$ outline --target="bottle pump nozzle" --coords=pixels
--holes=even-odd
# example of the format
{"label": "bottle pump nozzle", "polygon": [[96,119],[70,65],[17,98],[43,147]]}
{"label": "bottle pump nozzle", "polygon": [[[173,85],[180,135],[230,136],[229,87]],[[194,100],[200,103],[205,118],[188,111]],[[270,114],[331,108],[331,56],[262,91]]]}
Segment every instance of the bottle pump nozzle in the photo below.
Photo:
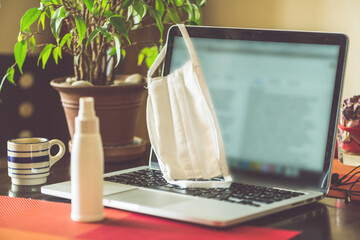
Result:
{"label": "bottle pump nozzle", "polygon": [[78,116],[76,117],[75,124],[75,131],[78,131],[82,133],[98,133],[99,131],[99,127],[98,118],[95,114],[94,102],[94,98],[92,97],[81,97],[80,99]]}
{"label": "bottle pump nozzle", "polygon": [[96,117],[94,107],[94,101],[93,97],[83,97],[81,98],[80,99],[80,105],[79,110],[78,117],[83,118],[91,118]]}

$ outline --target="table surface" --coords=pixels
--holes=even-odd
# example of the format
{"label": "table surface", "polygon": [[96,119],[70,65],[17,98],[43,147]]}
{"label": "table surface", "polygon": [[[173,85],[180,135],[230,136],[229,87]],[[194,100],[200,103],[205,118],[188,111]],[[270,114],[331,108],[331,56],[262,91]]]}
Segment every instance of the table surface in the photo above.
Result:
{"label": "table surface", "polygon": [[[353,201],[348,205],[341,199],[329,198],[325,198],[319,202],[274,214],[251,221],[246,223],[246,225],[265,227],[269,227],[281,229],[296,230],[302,231],[302,234],[296,237],[295,239],[352,239],[359,239],[360,229],[360,202]],[[59,202],[69,202],[69,200],[50,196],[42,194],[40,190],[40,186],[18,186],[11,184],[11,180],[7,174],[7,169],[0,169],[0,195],[15,197],[19,197]],[[56,182],[66,181],[70,179],[69,157],[65,157],[51,168],[51,173],[46,184],[58,183]],[[145,159],[139,159],[134,161],[114,163],[105,163],[105,172],[114,171],[147,164]]]}

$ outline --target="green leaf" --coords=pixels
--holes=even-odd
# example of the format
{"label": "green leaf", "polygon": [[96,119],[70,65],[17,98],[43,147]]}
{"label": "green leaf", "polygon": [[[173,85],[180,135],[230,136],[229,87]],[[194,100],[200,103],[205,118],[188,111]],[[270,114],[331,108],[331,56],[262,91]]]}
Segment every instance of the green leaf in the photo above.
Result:
{"label": "green leaf", "polygon": [[162,39],[163,35],[163,33],[164,27],[161,19],[162,17],[160,13],[155,9],[150,8],[150,15],[155,19],[156,23],[161,35],[160,39]]}
{"label": "green leaf", "polygon": [[85,22],[80,16],[74,15],[77,31],[79,35],[79,41],[78,46],[80,45],[82,41],[85,37],[86,31],[86,24]]}
{"label": "green leaf", "polygon": [[72,36],[68,38],[70,39],[67,40],[67,45],[70,50],[71,48],[71,44],[73,37]]}
{"label": "green leaf", "polygon": [[165,8],[164,7],[164,2],[163,4],[162,0],[156,0],[155,4],[155,8],[161,15],[161,17],[164,13]]}
{"label": "green leaf", "polygon": [[133,17],[133,27],[132,25],[131,30],[137,29],[139,27],[142,20],[142,18],[143,17],[139,16],[136,12]]}
{"label": "green leaf", "polygon": [[202,24],[201,23],[202,18],[201,9],[197,6],[194,4],[193,3],[194,15],[195,13],[194,22],[198,25]]}
{"label": "green leaf", "polygon": [[112,47],[110,51],[108,53],[109,57],[110,56],[116,55],[116,47]]}
{"label": "green leaf", "polygon": [[202,0],[199,5],[199,7],[203,7],[206,3],[206,0]]}
{"label": "green leaf", "polygon": [[[108,51],[108,55],[112,56],[117,54],[116,51],[116,47],[112,47],[110,51],[109,53]],[[124,49],[120,49],[121,53],[121,58],[125,58],[126,54],[126,51]]]}
{"label": "green leaf", "polygon": [[129,5],[127,13],[127,17],[126,21],[130,21],[129,20],[133,13],[133,8],[134,7],[130,6]]}
{"label": "green leaf", "polygon": [[133,2],[133,0],[125,0],[122,5],[121,8],[121,9],[125,9],[129,7]]}
{"label": "green leaf", "polygon": [[107,10],[104,12],[104,16],[107,18],[108,18],[114,15],[114,12],[110,11],[111,10]]}
{"label": "green leaf", "polygon": [[84,0],[84,2],[90,13],[92,11],[94,4],[94,0]]}
{"label": "green leaf", "polygon": [[52,2],[51,0],[41,0],[41,4],[42,2],[45,6],[46,5]]}
{"label": "green leaf", "polygon": [[50,7],[46,7],[48,8],[45,8],[45,15],[50,19],[51,19],[52,13],[52,11]]}
{"label": "green leaf", "polygon": [[88,44],[94,40],[98,35],[100,32],[100,30],[99,29],[95,29],[95,30],[91,32],[87,40],[85,48],[86,47],[87,49]]}
{"label": "green leaf", "polygon": [[36,47],[35,37],[33,35],[30,39],[29,37],[29,46],[32,52],[34,52],[34,51]]}
{"label": "green leaf", "polygon": [[190,7],[192,10],[192,2],[191,4],[190,0],[186,0],[186,6]]}
{"label": "green leaf", "polygon": [[14,50],[15,60],[17,64],[21,74],[23,73],[22,68],[24,62],[26,57],[27,47],[27,41],[23,40],[21,40],[15,44]]}
{"label": "green leaf", "polygon": [[175,0],[176,7],[177,6],[182,6],[184,4],[184,0]]}
{"label": "green leaf", "polygon": [[50,27],[53,34],[56,40],[58,41],[59,39],[60,32],[62,24],[62,20],[66,17],[67,13],[64,8],[63,6],[59,8],[54,12],[54,13],[50,21]]}
{"label": "green leaf", "polygon": [[126,25],[125,21],[124,21],[122,16],[118,15],[117,15],[110,17],[110,22],[113,27],[128,40],[129,44],[131,44],[130,40],[128,36]]}
{"label": "green leaf", "polygon": [[134,9],[139,15],[139,16],[143,17],[144,12],[144,8],[142,3],[136,0],[132,3],[134,4],[132,5]]}
{"label": "green leaf", "polygon": [[58,51],[59,58],[62,59],[62,49],[59,47],[57,47]]}
{"label": "green leaf", "polygon": [[147,15],[147,10],[149,7],[145,2],[143,5],[144,12],[142,18],[145,17],[146,13]]}
{"label": "green leaf", "polygon": [[42,68],[44,69],[47,62],[51,54],[52,48],[55,47],[53,44],[48,44],[48,45],[44,47],[44,48],[40,53],[40,55],[39,55],[37,64],[39,65],[40,60],[42,60]]}
{"label": "green leaf", "polygon": [[15,81],[14,80],[14,75],[15,71],[13,67],[11,67],[7,69],[7,72],[5,76],[8,80],[8,81],[14,85],[16,85]]}
{"label": "green leaf", "polygon": [[25,33],[30,34],[31,30],[30,32],[30,27],[26,28],[22,31]]}
{"label": "green leaf", "polygon": [[58,64],[58,58],[62,59],[62,50],[60,46],[59,47],[55,47],[53,51],[53,57],[55,61],[56,64]]}
{"label": "green leaf", "polygon": [[43,12],[40,16],[38,22],[38,27],[39,29],[41,24],[43,31],[45,28],[45,20],[46,12]]}
{"label": "green leaf", "polygon": [[195,16],[195,18],[196,20],[201,19],[201,9],[196,5],[194,4],[192,5],[194,10]]}
{"label": "green leaf", "polygon": [[99,27],[99,26],[95,28],[101,31],[99,32],[103,33],[101,34],[104,35],[107,39],[111,39],[111,36],[107,28],[108,28],[107,25],[107,24],[106,22],[103,26]]}
{"label": "green leaf", "polygon": [[[1,81],[0,88],[0,92],[1,92],[3,85],[6,79],[11,83],[14,85],[16,85],[14,79],[13,80],[14,74],[14,69],[15,68],[11,67],[7,69],[7,72],[4,76]],[[1,104],[1,100],[0,98],[0,102]]]}
{"label": "green leaf", "polygon": [[138,56],[138,59],[137,66],[141,66],[142,63],[145,57],[145,55],[144,54],[140,52]]}
{"label": "green leaf", "polygon": [[113,36],[115,44],[115,48],[116,52],[117,60],[115,67],[117,67],[121,59],[121,47],[120,38],[115,34],[113,34]]}
{"label": "green leaf", "polygon": [[53,53],[53,57],[54,59],[56,64],[58,64],[59,52],[58,48],[54,48]]}
{"label": "green leaf", "polygon": [[108,1],[104,1],[102,0],[97,2],[101,2],[101,7],[104,9],[107,5],[107,9],[109,6],[108,5]]}
{"label": "green leaf", "polygon": [[145,62],[148,68],[150,68],[153,63],[158,55],[158,50],[157,46],[154,46],[150,48],[147,56],[146,57]]}
{"label": "green leaf", "polygon": [[169,8],[167,12],[167,15],[173,23],[181,23],[181,21],[180,17],[175,9],[171,8]]}
{"label": "green leaf", "polygon": [[28,10],[21,19],[20,24],[20,31],[23,31],[28,28],[37,20],[41,13],[41,10],[37,8],[32,8]]}
{"label": "green leaf", "polygon": [[[69,34],[68,32],[69,37],[66,42],[67,45],[69,49],[72,49],[71,46],[72,41],[73,37],[73,33],[74,29],[73,28],[70,32]],[[60,44],[61,46],[61,43]]]}
{"label": "green leaf", "polygon": [[61,1],[59,0],[52,0],[51,2],[55,4],[56,5],[60,5],[61,3]]}
{"label": "green leaf", "polygon": [[65,34],[61,41],[59,46],[62,47],[63,47],[70,37],[71,37],[73,36],[69,33]]}
{"label": "green leaf", "polygon": [[25,39],[25,37],[20,31],[17,39],[18,42]]}
{"label": "green leaf", "polygon": [[187,13],[188,13],[188,20],[189,22],[193,22],[195,19],[195,15],[192,7],[191,5],[189,6],[185,6],[184,8]]}
{"label": "green leaf", "polygon": [[140,66],[143,62],[145,58],[145,62],[148,68],[152,65],[156,58],[158,54],[158,50],[157,46],[152,46],[154,47],[147,47],[143,48],[138,56],[138,60],[137,65]]}
{"label": "green leaf", "polygon": [[95,16],[97,18],[101,17],[100,16],[100,5],[95,5],[93,8],[92,12],[93,16]]}

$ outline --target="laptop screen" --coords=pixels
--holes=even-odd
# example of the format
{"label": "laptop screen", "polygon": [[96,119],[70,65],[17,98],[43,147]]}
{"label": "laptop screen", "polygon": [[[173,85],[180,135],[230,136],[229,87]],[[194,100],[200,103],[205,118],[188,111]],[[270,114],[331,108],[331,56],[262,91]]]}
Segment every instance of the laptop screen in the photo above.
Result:
{"label": "laptop screen", "polygon": [[[332,155],[332,146],[340,94],[345,44],[346,40],[343,35],[330,34],[333,40],[326,40],[329,34],[262,30],[210,28],[187,27],[200,62],[220,126],[228,163],[232,172],[241,171],[296,179],[302,175],[316,176],[323,176],[328,169]],[[190,58],[184,42],[176,27],[169,32],[167,57],[164,68],[164,76],[183,66]]]}

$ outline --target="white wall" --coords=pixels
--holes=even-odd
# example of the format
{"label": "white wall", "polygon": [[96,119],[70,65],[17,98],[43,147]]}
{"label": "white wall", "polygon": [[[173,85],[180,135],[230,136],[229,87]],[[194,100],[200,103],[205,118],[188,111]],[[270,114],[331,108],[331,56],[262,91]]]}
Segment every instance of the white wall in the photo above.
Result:
{"label": "white wall", "polygon": [[[0,11],[0,54],[13,54],[13,48],[17,41],[18,34],[20,29],[20,20],[27,10],[31,8],[40,6],[40,0],[0,0],[1,4]],[[38,43],[46,39],[52,38],[49,36],[43,35],[35,38]],[[35,22],[32,29],[36,30],[37,22]]]}
{"label": "white wall", "polygon": [[203,25],[225,26],[253,28],[265,28],[299,30],[325,31],[345,33],[349,38],[349,45],[344,87],[343,94],[343,99],[360,94],[360,0],[263,0],[208,0],[203,12]]}

